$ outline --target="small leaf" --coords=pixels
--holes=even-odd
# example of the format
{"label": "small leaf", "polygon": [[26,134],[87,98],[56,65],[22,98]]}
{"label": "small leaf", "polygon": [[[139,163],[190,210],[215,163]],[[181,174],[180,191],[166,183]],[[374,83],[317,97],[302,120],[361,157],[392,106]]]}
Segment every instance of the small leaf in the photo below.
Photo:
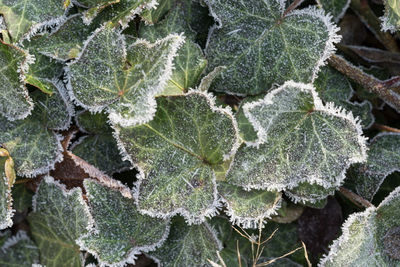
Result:
{"label": "small leaf", "polygon": [[336,33],[339,29],[330,22],[330,17],[314,7],[291,11],[287,14],[284,13],[284,5],[286,1],[278,0],[253,0],[244,2],[231,0],[206,0],[218,25],[213,28],[208,40],[206,51],[206,55],[209,62],[208,71],[212,70],[219,65],[228,67],[214,83],[212,89],[216,91],[240,95],[253,95],[268,91],[273,84],[281,84],[288,80],[307,83],[311,82],[316,78],[319,68],[334,50],[333,44],[339,41],[340,37]]}
{"label": "small leaf", "polygon": [[75,188],[69,191],[62,185],[57,182],[50,176],[46,176],[40,184],[34,197],[33,204],[33,212],[28,217],[29,222],[34,240],[38,245],[40,252],[40,263],[48,267],[67,266],[82,266],[79,247],[75,242],[80,236],[86,233],[91,226],[91,219],[89,211],[82,197],[82,192],[80,188]]}
{"label": "small leaf", "polygon": [[176,0],[158,0],[158,4],[155,8],[146,10],[141,14],[141,18],[147,23],[145,24],[153,24],[157,23],[161,19],[162,19],[165,14],[170,10],[175,1]]}
{"label": "small leaf", "polygon": [[82,250],[86,250],[95,255],[102,265],[122,265],[128,263],[134,264],[136,255],[153,250],[164,242],[168,235],[169,229],[169,221],[157,219],[138,213],[134,200],[124,197],[120,192],[108,187],[104,186],[93,180],[85,179],[84,184],[89,202],[90,211],[95,223],[95,227],[87,234],[81,237],[78,242]]}
{"label": "small leaf", "polygon": [[71,93],[77,103],[93,112],[100,111],[107,107],[110,114],[110,120],[123,126],[128,126],[149,121],[153,117],[155,110],[155,103],[154,96],[163,91],[172,71],[172,62],[178,49],[183,41],[182,37],[178,35],[171,35],[152,44],[140,39],[126,49],[123,36],[108,24],[98,29],[88,40],[80,56],[74,64],[70,65],[71,87]]}
{"label": "small leaf", "polygon": [[0,41],[0,66],[2,66],[2,70],[0,73],[0,115],[7,117],[10,120],[16,120],[25,118],[30,114],[33,108],[33,103],[23,82],[25,78],[24,75],[28,67],[28,61],[30,64],[30,58],[28,54],[22,50],[14,46],[6,44]]}
{"label": "small leaf", "polygon": [[323,105],[312,86],[296,83],[290,81],[266,95],[265,98],[254,102],[246,103],[243,107],[245,115],[256,129],[258,138],[256,145],[247,146],[243,144],[236,154],[230,170],[227,176],[227,182],[240,186],[248,190],[253,189],[259,189],[278,190],[294,188],[301,183],[316,183],[327,189],[340,185],[345,177],[345,173],[350,164],[366,161],[366,154],[365,139],[362,135],[361,127],[355,120],[351,113],[336,108],[331,104]]}
{"label": "small leaf", "polygon": [[155,251],[148,254],[153,258],[162,266],[168,267],[171,266],[208,266],[208,260],[217,261],[217,256],[216,252],[222,250],[222,245],[218,239],[214,230],[206,223],[189,226],[180,218],[176,218],[172,224],[169,236],[165,243]]}
{"label": "small leaf", "polygon": [[317,0],[318,5],[326,11],[326,12],[331,14],[336,22],[337,22],[343,17],[349,6],[351,0]]}
{"label": "small leaf", "polygon": [[223,202],[227,205],[227,213],[230,217],[231,222],[241,226],[244,228],[258,228],[260,221],[271,218],[272,215],[276,214],[277,209],[280,207],[281,199],[281,193],[276,191],[256,190],[246,191],[239,187],[234,186],[224,182],[220,182],[218,185],[218,190]]}
{"label": "small leaf", "polygon": [[39,252],[38,248],[34,242],[28,237],[25,231],[19,231],[16,235],[9,238],[4,243],[1,247],[0,252],[0,265],[5,267],[10,266],[30,266],[39,262]]}
{"label": "small leaf", "polygon": [[85,20],[88,22],[92,21],[98,14],[99,12],[108,6],[111,5],[115,4],[120,2],[120,0],[78,0],[79,4],[85,6],[83,7],[89,8],[83,14]]}
{"label": "small leaf", "polygon": [[343,234],[331,245],[329,254],[321,259],[320,266],[398,266],[400,263],[399,231],[400,209],[400,187],[398,187],[387,197],[381,203],[377,208],[373,206],[362,212],[352,214],[342,226],[342,230]]}
{"label": "small leaf", "polygon": [[219,108],[215,106],[213,98],[199,91],[191,91],[183,96],[157,97],[158,108],[154,119],[148,123],[130,127],[115,127],[120,146],[131,162],[142,171],[136,188],[138,205],[141,212],[154,216],[166,218],[178,213],[182,214],[189,224],[203,222],[205,218],[215,214],[218,203],[216,187],[216,175],[214,169],[225,163],[236,150],[238,139],[237,135],[236,124],[229,110]]}
{"label": "small leaf", "polygon": [[325,200],[329,195],[334,195],[336,188],[337,187],[330,188],[326,188],[320,185],[316,184],[311,184],[306,182],[302,183],[301,183],[295,187],[284,192],[294,203],[300,202],[304,204],[316,204],[317,202]]}
{"label": "small leaf", "polygon": [[263,98],[266,95],[260,94],[262,95],[255,96],[251,96],[247,97],[240,102],[239,108],[236,114],[235,113],[235,117],[237,121],[240,133],[242,140],[250,144],[256,142],[257,140],[257,133],[252,124],[245,115],[243,108],[244,104],[252,102]]}
{"label": "small leaf", "polygon": [[380,18],[382,22],[381,27],[383,31],[389,31],[392,33],[394,33],[400,29],[400,4],[399,0],[386,0],[384,1],[385,5],[385,15]]}

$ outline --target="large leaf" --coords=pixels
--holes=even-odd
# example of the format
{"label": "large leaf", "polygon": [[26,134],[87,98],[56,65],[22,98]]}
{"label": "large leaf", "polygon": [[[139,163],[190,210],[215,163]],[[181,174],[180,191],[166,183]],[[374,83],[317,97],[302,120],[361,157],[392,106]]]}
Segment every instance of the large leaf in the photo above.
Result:
{"label": "large leaf", "polygon": [[375,119],[371,112],[372,106],[369,101],[365,101],[361,103],[355,102],[356,103],[350,102],[351,97],[353,96],[354,92],[350,83],[346,76],[345,76],[331,67],[324,66],[318,74],[318,78],[315,80],[314,85],[319,96],[324,103],[332,102],[336,105],[344,108],[349,111],[352,111],[353,115],[361,120],[361,124],[364,129],[369,128],[373,124]]}
{"label": "large leaf", "polygon": [[26,53],[20,49],[14,46],[6,44],[0,41],[0,64],[1,68],[0,75],[0,115],[7,117],[10,120],[22,119],[28,116],[33,108],[33,103],[28,94],[28,92],[23,82],[25,78],[23,73],[27,71],[28,65],[31,61]]}
{"label": "large leaf", "polygon": [[77,103],[91,111],[99,111],[107,107],[112,122],[127,126],[150,121],[155,111],[155,104],[154,96],[163,91],[164,87],[172,72],[172,61],[184,39],[179,35],[171,35],[152,44],[144,40],[138,40],[126,49],[123,36],[108,24],[97,30],[87,41],[81,55],[70,67],[71,94]]}
{"label": "large leaf", "polygon": [[312,184],[316,183],[324,187],[329,188],[340,185],[345,177],[345,173],[350,164],[365,161],[366,157],[365,139],[362,135],[361,127],[351,114],[343,110],[335,108],[331,102],[324,106],[312,86],[293,82],[290,81],[266,95],[263,99],[245,104],[243,108],[245,115],[253,125],[257,132],[258,139],[257,146],[251,145],[247,146],[243,144],[237,152],[227,177],[228,182],[242,187],[248,190],[252,188],[257,189],[280,190],[288,188],[293,188],[304,182]]}
{"label": "large leaf", "polygon": [[11,188],[13,185],[16,177],[15,176],[14,165],[13,160],[10,156],[7,150],[0,148],[0,229],[4,229],[8,227],[12,226],[13,222],[11,218],[12,218],[14,210],[12,209],[12,205]]}
{"label": "large leaf", "polygon": [[91,217],[88,208],[83,199],[81,189],[77,188],[67,191],[65,187],[57,182],[50,176],[46,176],[40,184],[34,197],[33,204],[33,212],[28,217],[29,222],[34,240],[38,245],[40,252],[40,263],[48,267],[55,266],[82,266],[79,247],[75,241],[82,235],[86,233],[91,226]]}
{"label": "large leaf", "polygon": [[140,28],[139,36],[153,42],[170,34],[174,33],[178,34],[184,32],[186,39],[185,44],[178,50],[178,54],[173,63],[175,67],[169,80],[162,94],[164,95],[181,94],[188,91],[191,88],[195,88],[200,80],[200,76],[206,66],[207,62],[199,45],[195,44],[195,33],[190,28],[186,20],[189,10],[188,3],[178,2],[162,22],[153,26],[144,26]]}
{"label": "large leaf", "polygon": [[287,80],[308,83],[316,78],[319,68],[334,50],[333,44],[341,39],[336,33],[338,29],[322,11],[312,7],[300,10],[295,10],[286,14],[284,9],[285,1],[279,0],[252,0],[248,1],[222,0],[207,0],[217,24],[209,37],[206,53],[209,62],[208,71],[220,65],[228,67],[216,80],[212,88],[217,91],[240,95],[257,94],[268,91],[273,84],[281,84]]}
{"label": "large leaf", "polygon": [[107,115],[104,113],[91,114],[88,112],[82,112],[77,116],[76,120],[81,131],[89,134],[82,137],[70,148],[73,153],[107,174],[112,175],[113,173],[122,171],[130,168],[131,166],[129,161],[123,160],[118,149],[117,143],[112,134],[112,130],[107,121]]}
{"label": "large leaf", "polygon": [[214,230],[206,223],[189,226],[180,218],[176,218],[172,224],[169,236],[165,243],[160,248],[155,251],[150,253],[150,256],[156,260],[160,265],[165,267],[176,266],[208,266],[209,264],[208,260],[216,260],[217,256],[216,252],[222,250],[222,244],[218,239]]}
{"label": "large leaf", "polygon": [[337,22],[343,17],[349,6],[351,0],[317,0],[319,6],[323,8],[326,12],[331,14],[336,22]]}
{"label": "large leaf", "polygon": [[4,267],[13,266],[13,267],[28,266],[39,263],[39,250],[35,243],[28,237],[25,231],[19,231],[16,235],[9,238],[4,243],[1,247],[0,252],[0,265]]}
{"label": "large leaf", "polygon": [[139,209],[144,213],[154,216],[165,217],[170,217],[177,213],[183,214],[188,223],[198,223],[204,221],[206,217],[214,215],[219,204],[217,197],[216,180],[214,169],[218,169],[236,150],[238,139],[237,135],[236,124],[229,110],[216,107],[212,97],[199,91],[191,91],[185,95],[157,98],[157,111],[153,120],[145,124],[125,128],[115,127],[121,147],[129,160],[140,169],[142,173],[137,184],[136,195]]}
{"label": "large leaf", "polygon": [[280,207],[281,199],[281,193],[276,191],[256,190],[246,191],[239,187],[231,185],[225,182],[218,183],[218,191],[223,201],[227,207],[227,213],[230,217],[231,222],[239,225],[245,228],[258,228],[260,221],[264,222],[264,219],[269,219],[272,215],[276,214],[277,209]]}
{"label": "large leaf", "polygon": [[400,187],[398,187],[377,207],[371,207],[363,212],[352,214],[343,225],[342,229],[343,235],[333,242],[329,254],[324,257],[319,264],[322,266],[389,266],[399,266],[400,262],[400,249],[399,240],[400,230],[399,226],[400,216]]}
{"label": "large leaf", "polygon": [[369,148],[367,162],[362,164],[357,164],[353,169],[355,178],[351,180],[355,183],[357,193],[365,198],[371,200],[374,196],[382,183],[387,176],[395,171],[400,171],[400,134],[392,133],[383,133],[376,136],[370,143]]}
{"label": "large leaf", "polygon": [[47,25],[55,26],[65,19],[63,6],[60,0],[55,0],[0,0],[0,12],[4,17],[5,23],[14,43],[16,43],[24,37],[29,37],[29,34],[32,34]]}
{"label": "large leaf", "polygon": [[125,197],[118,191],[100,184],[96,181],[86,179],[84,183],[85,188],[89,202],[90,211],[95,223],[95,227],[87,234],[81,237],[78,242],[83,250],[86,250],[95,255],[102,264],[109,264],[122,265],[126,263],[134,263],[135,255],[153,250],[161,245],[167,238],[169,231],[169,221],[153,218],[146,215],[141,215],[137,210],[134,200]]}
{"label": "large leaf", "polygon": [[382,22],[381,26],[383,31],[388,31],[388,30],[393,33],[394,33],[400,29],[400,4],[399,0],[385,0],[385,15],[380,18]]}

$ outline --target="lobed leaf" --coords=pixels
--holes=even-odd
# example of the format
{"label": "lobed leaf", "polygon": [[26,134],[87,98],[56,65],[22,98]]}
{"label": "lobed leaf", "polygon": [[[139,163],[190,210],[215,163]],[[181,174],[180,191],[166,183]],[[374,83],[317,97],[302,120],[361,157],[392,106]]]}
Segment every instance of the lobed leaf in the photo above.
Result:
{"label": "lobed leaf", "polygon": [[208,71],[212,70],[218,66],[227,66],[226,70],[214,82],[212,89],[221,92],[239,95],[253,95],[268,91],[273,84],[282,84],[286,81],[291,80],[298,82],[311,83],[316,77],[319,69],[334,50],[333,44],[339,41],[340,37],[336,33],[339,29],[331,23],[330,16],[325,15],[322,11],[312,7],[300,10],[296,10],[286,13],[285,8],[286,1],[278,0],[254,0],[248,1],[218,0],[207,0],[210,11],[217,23],[210,33],[206,49],[206,55],[209,62]]}
{"label": "lobed leaf", "polygon": [[333,16],[333,17],[336,23],[337,22],[343,17],[349,6],[351,0],[317,0],[318,5]]}
{"label": "lobed leaf", "polygon": [[381,20],[381,25],[382,31],[389,31],[392,33],[394,33],[400,29],[400,2],[397,0],[386,0],[384,1],[385,7],[385,15],[380,18]]}
{"label": "lobed leaf", "polygon": [[212,97],[199,91],[191,91],[185,95],[164,97],[157,97],[157,111],[153,120],[145,124],[129,127],[123,127],[115,126],[116,135],[119,140],[120,147],[130,161],[140,169],[141,173],[136,188],[136,197],[138,206],[141,212],[154,216],[167,218],[179,213],[183,215],[189,224],[203,222],[205,218],[214,215],[219,204],[217,194],[215,169],[219,169],[224,163],[236,150],[238,143],[236,123],[229,110],[217,108]]}
{"label": "lobed leaf", "polygon": [[332,104],[323,105],[312,86],[289,81],[282,86],[267,94],[264,99],[245,104],[243,108],[245,114],[257,132],[258,139],[255,146],[242,144],[235,156],[227,177],[227,182],[242,187],[247,190],[254,189],[280,190],[293,188],[304,182],[312,184],[316,183],[327,189],[340,185],[345,177],[345,173],[350,164],[366,161],[366,154],[365,139],[362,135],[361,127],[351,114],[343,110],[335,108]]}
{"label": "lobed leaf", "polygon": [[141,215],[137,210],[134,200],[124,197],[119,191],[105,186],[93,180],[85,179],[84,184],[89,202],[90,211],[96,225],[89,232],[81,237],[78,242],[82,250],[90,251],[99,260],[101,265],[121,266],[127,263],[134,263],[135,259],[135,255],[153,250],[164,242],[168,235],[169,231],[169,221],[152,218],[146,215]]}
{"label": "lobed leaf", "polygon": [[17,234],[5,240],[5,243],[1,246],[0,253],[0,265],[5,267],[12,266],[16,267],[23,266],[30,266],[39,262],[39,252],[38,248],[34,242],[30,239],[25,231],[20,230]]}

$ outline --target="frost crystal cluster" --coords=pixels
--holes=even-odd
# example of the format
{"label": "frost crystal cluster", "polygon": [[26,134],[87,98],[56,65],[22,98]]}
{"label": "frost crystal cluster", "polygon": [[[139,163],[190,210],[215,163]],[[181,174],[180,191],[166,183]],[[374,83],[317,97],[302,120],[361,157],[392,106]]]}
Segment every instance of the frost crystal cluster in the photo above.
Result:
{"label": "frost crystal cluster", "polygon": [[[348,78],[359,81],[340,68],[327,65],[341,39],[337,23],[345,16],[350,0],[319,0],[314,4],[302,1],[268,0],[0,0],[0,266],[126,266],[146,257],[161,266],[256,266],[295,249],[299,244],[295,221],[310,208],[323,209],[335,193],[348,186],[367,203],[380,194],[385,178],[400,170],[400,134],[390,127],[376,124],[372,110],[386,107],[383,101]],[[331,250],[320,261],[320,266],[395,266],[400,264],[400,189],[396,188],[376,207],[371,204],[364,212],[354,213],[344,222],[342,234],[331,246]],[[400,27],[399,1],[387,0],[381,28],[395,33]],[[306,262],[307,258],[295,254],[290,258],[278,260],[278,266],[297,266]],[[397,96],[396,80],[381,81],[345,61],[350,68],[354,68],[382,86],[389,84]],[[271,249],[253,249],[262,242],[254,233],[271,235]],[[392,99],[382,97],[374,86],[372,91],[393,107]],[[375,131],[390,128],[394,133],[379,133]]]}

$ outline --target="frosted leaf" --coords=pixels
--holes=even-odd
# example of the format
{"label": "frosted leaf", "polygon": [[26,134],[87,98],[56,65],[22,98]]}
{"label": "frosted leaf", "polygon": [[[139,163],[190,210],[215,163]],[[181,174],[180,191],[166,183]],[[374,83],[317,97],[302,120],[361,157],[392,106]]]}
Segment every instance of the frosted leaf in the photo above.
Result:
{"label": "frosted leaf", "polygon": [[329,188],[340,185],[345,177],[345,173],[350,164],[365,161],[366,157],[365,139],[362,135],[361,127],[351,114],[335,107],[331,104],[323,105],[312,86],[289,81],[282,86],[267,94],[263,99],[243,105],[245,115],[253,125],[257,132],[258,139],[256,145],[247,146],[243,145],[239,148],[232,163],[231,168],[227,175],[227,182],[243,187],[247,190],[254,189],[280,190],[294,188],[303,182],[319,184],[325,188]]}
{"label": "frosted leaf", "polygon": [[311,82],[316,78],[319,68],[334,51],[334,44],[341,39],[336,33],[339,29],[331,23],[330,17],[314,7],[294,11],[284,14],[285,0],[257,0],[245,1],[223,0],[206,0],[217,23],[209,36],[206,51],[206,56],[209,62],[208,71],[218,66],[228,67],[214,83],[212,89],[223,92],[240,95],[253,95],[268,91],[273,84],[281,84],[288,80],[307,83]]}
{"label": "frosted leaf", "polygon": [[123,36],[108,24],[97,30],[87,41],[81,55],[70,67],[71,94],[77,103],[91,111],[100,111],[107,107],[110,114],[110,120],[123,126],[128,126],[149,121],[153,117],[155,110],[155,103],[154,96],[163,91],[172,71],[172,60],[184,39],[179,35],[170,35],[151,44],[144,40],[138,40],[126,50]]}
{"label": "frosted leaf", "polygon": [[98,13],[106,7],[110,5],[115,4],[120,2],[120,0],[77,0],[78,4],[88,8],[88,10],[84,11],[83,15],[86,21],[90,21],[98,15]]}
{"label": "frosted leaf", "polygon": [[3,148],[0,148],[0,230],[10,227],[13,225],[12,217],[14,212],[12,208],[12,202],[11,187],[13,186],[15,179],[15,175],[13,159],[9,155],[8,151]]}
{"label": "frosted leaf", "polygon": [[332,102],[336,105],[341,107],[353,113],[354,117],[360,117],[362,127],[365,129],[369,128],[374,122],[374,117],[371,112],[372,106],[369,101],[365,101],[361,103],[355,102],[356,103],[350,102],[351,97],[353,96],[354,92],[350,83],[346,76],[345,76],[331,67],[327,66],[323,66],[318,74],[318,78],[315,80],[314,85],[319,96],[324,103]]}
{"label": "frosted leaf", "polygon": [[186,18],[188,14],[188,3],[185,4],[178,2],[163,21],[153,26],[144,26],[140,27],[139,34],[140,37],[152,42],[165,37],[173,33],[184,33],[186,38],[185,43],[178,51],[178,53],[173,62],[175,68],[172,72],[172,75],[162,93],[162,95],[172,95],[181,94],[188,91],[191,88],[195,88],[200,80],[200,76],[206,66],[207,62],[199,45],[195,44],[195,33],[190,28],[187,22]]}
{"label": "frosted leaf", "polygon": [[396,171],[400,171],[400,134],[392,133],[381,133],[372,140],[369,146],[368,157],[366,163],[355,165],[353,169],[356,178],[352,180],[355,184],[356,190],[358,194],[367,199],[371,200],[379,189],[380,186],[388,175]]}
{"label": "frosted leaf", "polygon": [[20,212],[24,212],[25,211],[30,207],[32,206],[32,201],[33,193],[24,185],[26,184],[15,184],[12,189],[13,203],[13,207],[16,211]]}
{"label": "frosted leaf", "polygon": [[331,14],[336,22],[337,22],[343,17],[349,6],[351,0],[317,0],[318,5],[326,11],[326,12]]}
{"label": "frosted leaf", "polygon": [[86,233],[91,226],[91,219],[88,208],[85,203],[82,197],[82,191],[78,187],[68,191],[65,186],[60,184],[51,177],[47,176],[41,181],[33,200],[33,212],[29,214],[28,219],[33,238],[38,246],[40,251],[40,263],[48,267],[67,266],[82,266],[79,248],[75,241],[82,235]]}
{"label": "frosted leaf", "polygon": [[141,14],[141,18],[148,24],[152,24],[156,23],[161,19],[162,19],[165,14],[170,10],[175,1],[176,0],[158,0],[158,4],[155,8],[146,10]]}
{"label": "frosted leaf", "polygon": [[240,102],[239,108],[235,115],[238,124],[240,135],[243,141],[247,142],[248,143],[252,143],[257,141],[257,133],[252,124],[245,115],[243,108],[244,104],[258,100],[263,98],[266,95],[261,95],[255,96],[251,96],[247,97]]}
{"label": "frosted leaf", "polygon": [[216,252],[222,250],[222,243],[219,241],[213,228],[211,228],[207,222],[199,225],[187,225],[182,219],[178,217],[174,221],[171,227],[170,233],[168,238],[164,244],[154,252],[149,253],[150,257],[154,258],[157,263],[161,266],[167,267],[174,266],[209,266],[208,260],[217,261],[217,256]]}
{"label": "frosted leaf", "polygon": [[187,94],[179,96],[157,97],[157,111],[153,120],[146,124],[124,128],[115,126],[116,134],[119,140],[120,147],[134,165],[138,167],[142,173],[137,184],[136,195],[138,206],[141,212],[154,216],[166,218],[179,213],[183,215],[188,223],[199,223],[216,213],[216,208],[219,204],[216,187],[216,174],[214,169],[219,169],[224,163],[236,150],[238,139],[237,135],[236,124],[229,110],[217,108],[212,97],[201,92],[191,91]]}
{"label": "frosted leaf", "polygon": [[20,230],[15,236],[9,237],[1,247],[0,252],[0,265],[4,267],[13,266],[15,267],[20,266],[30,266],[39,262],[39,252],[38,248],[34,242],[29,238],[25,231]]}
{"label": "frosted leaf", "polygon": [[61,22],[65,19],[63,6],[60,0],[0,0],[0,13],[3,15],[5,23],[14,43],[16,43],[25,37],[29,37],[29,35],[34,33],[41,28],[48,25],[53,27]]}
{"label": "frosted leaf", "polygon": [[[25,86],[24,81],[24,72],[27,72],[28,57],[27,53],[14,46],[6,44],[0,41],[0,64],[1,68],[0,75],[0,116],[4,116],[11,120],[23,119],[28,116],[33,108],[33,103],[28,94],[28,91]],[[1,8],[1,1],[0,6]]]}
{"label": "frosted leaf", "polygon": [[107,174],[112,175],[113,173],[122,171],[130,168],[131,165],[129,161],[124,160],[123,161],[119,152],[116,140],[112,137],[112,130],[107,121],[107,115],[104,113],[91,114],[88,112],[82,112],[77,117],[77,123],[81,130],[82,131],[88,133],[88,135],[81,137],[76,143],[72,145],[71,150],[73,153]]}
{"label": "frosted leaf", "polygon": [[341,266],[345,267],[372,266],[397,266],[400,264],[399,243],[391,242],[398,238],[398,229],[400,218],[400,187],[398,187],[387,197],[382,202],[377,208],[373,206],[363,212],[352,214],[342,226],[342,235],[331,245],[329,254],[320,260],[320,266]]}
{"label": "frosted leaf", "polygon": [[84,183],[85,188],[89,202],[90,211],[96,226],[87,234],[81,237],[78,242],[82,250],[86,250],[93,254],[99,260],[101,265],[106,265],[121,266],[127,263],[134,263],[135,259],[135,255],[153,250],[164,242],[168,235],[169,229],[169,221],[153,218],[146,215],[141,215],[137,210],[136,205],[133,199],[123,197],[120,192],[102,185],[95,181],[86,179]]}
{"label": "frosted leaf", "polygon": [[392,33],[394,33],[400,29],[400,2],[397,0],[386,0],[384,1],[385,7],[385,15],[380,18],[382,22],[381,27],[383,31],[389,31]]}
{"label": "frosted leaf", "polygon": [[276,214],[277,209],[280,207],[281,199],[281,193],[276,191],[256,190],[246,191],[239,187],[234,186],[224,182],[220,182],[218,185],[218,191],[223,201],[227,207],[227,213],[230,217],[231,222],[246,228],[258,228],[259,226],[260,220],[269,219],[272,215]]}
{"label": "frosted leaf", "polygon": [[326,188],[320,185],[316,184],[312,184],[304,182],[291,189],[285,191],[285,194],[295,203],[299,202],[305,204],[318,204],[318,202],[325,200],[329,196],[335,194],[336,187]]}

